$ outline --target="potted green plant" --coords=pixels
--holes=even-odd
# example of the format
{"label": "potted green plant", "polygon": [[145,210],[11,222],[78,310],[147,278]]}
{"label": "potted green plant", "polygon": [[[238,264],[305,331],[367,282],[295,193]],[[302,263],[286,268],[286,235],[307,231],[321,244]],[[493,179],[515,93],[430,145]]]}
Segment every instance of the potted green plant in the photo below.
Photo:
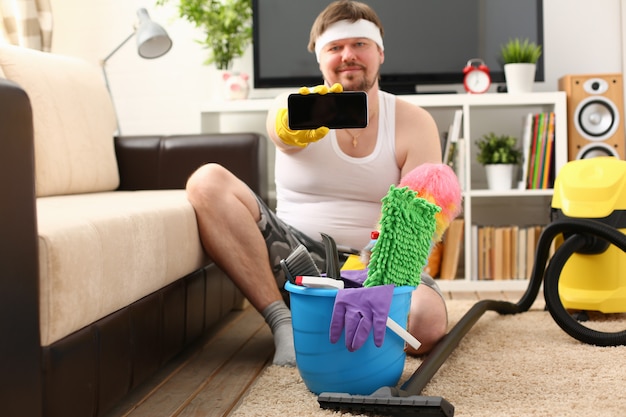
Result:
{"label": "potted green plant", "polygon": [[476,141],[478,152],[476,156],[478,162],[485,166],[487,178],[488,188],[494,190],[499,190],[510,189],[512,186],[514,169],[520,162],[522,157],[522,153],[517,147],[517,138],[510,135],[497,135],[492,132],[484,135]]}
{"label": "potted green plant", "polygon": [[214,64],[218,70],[226,70],[230,69],[235,58],[241,57],[252,40],[252,7],[251,0],[156,0],[157,5],[173,2],[177,3],[179,16],[190,22],[196,27],[203,31],[204,37],[196,41],[202,45],[210,52],[205,64]]}
{"label": "potted green plant", "polygon": [[514,38],[509,40],[507,43],[501,46],[501,55],[504,67],[507,89],[508,93],[523,93],[532,92],[532,88],[536,70],[536,64],[542,54],[542,46],[532,42],[527,39]]}

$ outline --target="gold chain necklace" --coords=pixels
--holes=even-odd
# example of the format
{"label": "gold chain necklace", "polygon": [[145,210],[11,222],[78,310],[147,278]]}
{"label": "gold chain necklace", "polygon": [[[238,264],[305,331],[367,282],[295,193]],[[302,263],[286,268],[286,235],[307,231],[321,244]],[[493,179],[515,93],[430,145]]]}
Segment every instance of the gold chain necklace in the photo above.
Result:
{"label": "gold chain necklace", "polygon": [[[347,129],[344,130],[349,134],[352,139],[352,144],[353,148],[356,148],[358,144],[358,138],[364,133],[367,128],[367,126],[361,130],[358,134],[354,135]],[[368,121],[373,119],[376,115],[376,113],[375,113],[368,117]]]}
{"label": "gold chain necklace", "polygon": [[366,129],[364,129],[356,135],[353,135],[350,131],[346,129],[346,132],[351,136],[352,140],[352,144],[353,148],[356,148],[358,144],[358,139],[365,130]]}

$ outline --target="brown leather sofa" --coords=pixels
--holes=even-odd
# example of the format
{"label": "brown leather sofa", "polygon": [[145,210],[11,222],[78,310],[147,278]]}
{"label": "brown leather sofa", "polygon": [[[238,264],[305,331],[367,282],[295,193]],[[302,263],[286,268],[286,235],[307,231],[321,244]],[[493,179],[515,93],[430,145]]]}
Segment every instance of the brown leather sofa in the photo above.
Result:
{"label": "brown leather sofa", "polygon": [[[43,343],[48,325],[65,325],[54,321],[55,308],[65,308],[70,314],[56,316],[84,320],[82,310],[111,296],[110,291],[89,292],[92,286],[106,285],[118,278],[112,275],[99,277],[101,285],[92,272],[71,283],[65,283],[62,276],[56,278],[61,284],[51,285],[43,282],[49,278],[43,266],[55,260],[41,228],[44,220],[55,227],[58,222],[42,219],[59,213],[42,204],[46,201],[61,204],[70,199],[97,197],[98,192],[83,194],[43,196],[38,176],[57,174],[41,170],[37,142],[42,129],[36,114],[43,107],[34,105],[32,88],[28,90],[7,77],[0,79],[0,273],[0,415],[10,417],[44,416],[48,417],[101,416],[127,394],[210,329],[232,310],[241,307],[243,298],[222,271],[206,256],[200,257],[198,267],[139,298],[49,343]],[[170,194],[189,219],[189,213],[182,189],[189,174],[197,167],[208,162],[217,162],[227,167],[242,179],[256,192],[266,198],[266,139],[256,133],[169,136],[111,137],[119,176],[118,188],[103,193],[104,199],[126,194],[129,202],[139,202],[144,194],[166,200]],[[96,266],[77,247],[76,254],[64,254],[68,264],[84,264],[85,271],[98,271],[120,263],[132,266],[136,255],[130,252],[111,260],[94,257]],[[150,204],[137,208],[129,206],[107,208],[102,214],[109,219],[116,210],[134,210],[130,215],[141,218],[143,209],[148,219],[159,215]],[[61,306],[53,305],[51,297],[76,290],[77,282],[86,288],[74,302],[62,298]],[[125,231],[123,219],[114,219],[125,236],[115,242],[124,243],[136,234],[131,230]],[[3,46],[0,50],[0,67],[9,65],[3,59],[5,51]],[[133,246],[139,251],[152,247],[149,242]],[[194,241],[188,244],[198,251],[198,242]],[[73,122],[81,115],[75,114],[69,119]],[[151,283],[150,277],[141,277],[147,283]],[[43,74],[44,83],[51,81]],[[64,236],[73,236],[70,229]],[[65,167],[57,165],[59,172]]]}

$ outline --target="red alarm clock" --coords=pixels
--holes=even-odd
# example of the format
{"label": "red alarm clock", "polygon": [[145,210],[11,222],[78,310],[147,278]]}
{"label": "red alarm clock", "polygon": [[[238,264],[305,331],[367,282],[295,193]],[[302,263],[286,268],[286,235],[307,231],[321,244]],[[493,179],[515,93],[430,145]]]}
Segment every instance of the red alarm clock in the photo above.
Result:
{"label": "red alarm clock", "polygon": [[467,92],[475,94],[485,93],[489,88],[491,84],[491,79],[489,69],[482,59],[470,59],[467,63],[463,71],[464,75],[464,87]]}

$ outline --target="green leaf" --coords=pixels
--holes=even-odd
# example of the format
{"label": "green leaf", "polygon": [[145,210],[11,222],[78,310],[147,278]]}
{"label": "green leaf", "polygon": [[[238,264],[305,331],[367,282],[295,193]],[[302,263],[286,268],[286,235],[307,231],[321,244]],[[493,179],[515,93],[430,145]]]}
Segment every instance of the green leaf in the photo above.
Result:
{"label": "green leaf", "polygon": [[517,137],[506,135],[497,135],[493,133],[484,135],[476,141],[476,146],[478,147],[477,160],[480,163],[484,165],[489,164],[517,164],[521,161],[522,153],[517,147]]}
{"label": "green leaf", "polygon": [[230,68],[234,59],[242,56],[252,40],[252,5],[251,0],[156,0],[156,5],[163,5],[167,3],[177,3],[179,17],[185,19],[204,32],[204,38],[195,40],[209,51],[209,55],[204,64],[215,64],[217,68],[221,70]]}
{"label": "green leaf", "polygon": [[518,38],[511,39],[505,44],[501,46],[501,54],[504,64],[513,63],[534,63],[536,64],[542,53],[542,47],[533,42],[530,42],[528,38],[521,40]]}

